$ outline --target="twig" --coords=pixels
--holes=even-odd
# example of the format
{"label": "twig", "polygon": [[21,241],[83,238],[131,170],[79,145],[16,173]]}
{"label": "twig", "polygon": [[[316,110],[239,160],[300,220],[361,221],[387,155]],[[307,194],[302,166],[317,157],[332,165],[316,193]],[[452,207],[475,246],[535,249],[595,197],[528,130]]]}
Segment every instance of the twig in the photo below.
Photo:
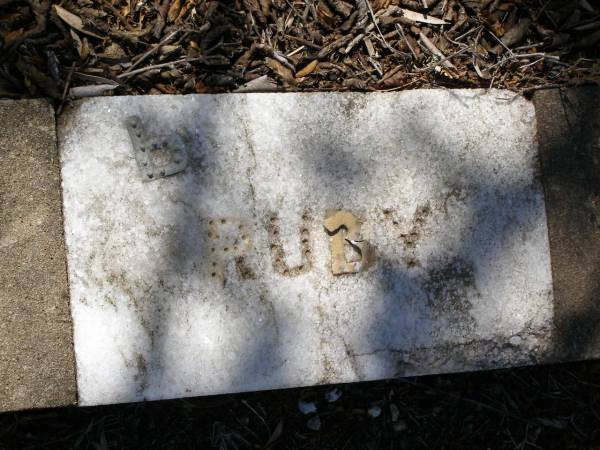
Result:
{"label": "twig", "polygon": [[448,69],[455,69],[456,67],[450,62],[448,60],[445,56],[429,39],[425,34],[421,33],[419,35],[420,39],[424,44],[429,51],[439,58],[442,58],[437,62],[436,66],[441,63]]}
{"label": "twig", "polygon": [[95,83],[106,84],[113,84],[118,85],[119,83],[111,79],[103,77],[80,72],[76,72],[75,71],[74,76],[87,81],[91,81]]}
{"label": "twig", "polygon": [[120,75],[129,73],[149,57],[155,53],[173,37],[180,31],[176,30],[159,42],[156,46],[149,50],[140,58],[128,69]]}
{"label": "twig", "polygon": [[304,45],[303,45],[299,47],[286,55],[287,59],[288,58],[298,53],[303,51],[305,47]]}
{"label": "twig", "polygon": [[513,55],[513,54],[512,50],[503,43],[491,30],[487,29],[485,30],[501,45],[508,51],[511,56]]}
{"label": "twig", "polygon": [[340,52],[346,54],[347,54],[365,37],[365,33],[360,33],[349,43],[345,49]]}
{"label": "twig", "polygon": [[[478,27],[475,27],[461,35],[454,39],[454,41],[460,41],[460,40],[476,31],[480,30],[484,27],[482,25]],[[449,38],[446,36],[447,40]],[[445,32],[444,35],[447,35]]]}
{"label": "twig", "polygon": [[322,47],[313,43],[313,42],[307,40],[296,36],[285,34],[284,33],[284,37],[294,40],[308,47],[312,48],[316,50],[321,50]]}
{"label": "twig", "polygon": [[388,49],[392,49],[392,48],[388,43],[382,33],[378,25],[378,20],[376,20],[376,18],[369,0],[363,0],[365,1],[368,8],[369,14],[371,18],[373,24],[379,35]]}
{"label": "twig", "polygon": [[399,30],[408,47],[416,60],[418,60],[418,58],[415,51],[411,45],[408,39],[407,39],[403,29],[401,25],[397,23],[395,25],[397,30]]}
{"label": "twig", "polygon": [[73,62],[69,71],[66,78],[64,87],[61,99],[61,101],[58,108],[57,109],[57,115],[60,115],[70,86],[72,77],[76,66],[76,62]]}
{"label": "twig", "polygon": [[417,72],[420,72],[429,70],[433,69],[437,66],[447,61],[468,51],[473,49],[473,48],[469,46],[462,49],[454,53],[435,62],[436,63],[422,68],[417,69]]}
{"label": "twig", "polygon": [[394,75],[398,72],[403,68],[403,65],[401,63],[394,68],[386,72],[380,81],[383,82],[385,81]]}
{"label": "twig", "polygon": [[128,78],[135,75],[151,70],[175,65],[186,62],[203,61],[206,59],[203,57],[197,57],[193,58],[186,58],[176,61],[163,63],[149,66],[132,71],[127,73],[123,73],[116,76],[117,79]]}
{"label": "twig", "polygon": [[373,66],[381,78],[383,76],[383,72],[380,64],[373,58],[369,56],[367,59],[369,63]]}
{"label": "twig", "polygon": [[290,63],[288,59],[282,54],[271,46],[266,44],[257,44],[255,48],[257,50],[264,52],[267,56],[271,57],[288,68],[294,73],[297,71],[294,65]]}
{"label": "twig", "polygon": [[338,39],[322,48],[317,55],[317,59],[322,59],[329,55],[332,52],[336,50],[344,45],[353,38],[352,34],[348,34]]}

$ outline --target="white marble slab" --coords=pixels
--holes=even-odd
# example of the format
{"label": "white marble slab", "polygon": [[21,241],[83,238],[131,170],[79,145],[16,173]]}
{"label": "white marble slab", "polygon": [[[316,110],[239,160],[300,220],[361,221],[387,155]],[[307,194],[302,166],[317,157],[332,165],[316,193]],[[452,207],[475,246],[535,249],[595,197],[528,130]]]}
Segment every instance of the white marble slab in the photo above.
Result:
{"label": "white marble slab", "polygon": [[[79,102],[61,118],[60,135],[65,221],[80,405],[87,405],[366,380],[398,376],[531,364],[548,349],[553,311],[548,238],[535,137],[535,112],[530,102],[503,91],[422,90],[383,94],[257,94],[94,98]],[[155,138],[186,150],[189,161],[185,172],[147,182],[137,165],[124,119],[136,113]],[[371,258],[360,273],[334,275],[325,217],[337,208],[351,213],[362,222],[360,243]]]}

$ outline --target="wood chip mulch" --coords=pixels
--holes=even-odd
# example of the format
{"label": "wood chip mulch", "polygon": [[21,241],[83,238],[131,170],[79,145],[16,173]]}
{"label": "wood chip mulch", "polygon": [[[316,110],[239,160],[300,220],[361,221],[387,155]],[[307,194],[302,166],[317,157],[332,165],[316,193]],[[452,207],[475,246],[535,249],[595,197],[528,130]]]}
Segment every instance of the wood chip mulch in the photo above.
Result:
{"label": "wood chip mulch", "polygon": [[434,86],[502,88],[523,92],[554,86],[594,83],[600,82],[600,2],[591,0],[276,0],[71,0],[60,2],[45,0],[0,0],[0,97],[50,97],[58,103],[70,98],[108,94],[176,94],[237,91],[358,90],[395,90]]}
{"label": "wood chip mulch", "polygon": [[477,373],[447,375],[355,384],[176,400],[84,408],[68,408],[0,414],[0,450],[48,450],[171,449],[234,450],[253,449],[276,450],[397,450],[466,449],[473,450],[600,449],[600,362],[545,366]]}

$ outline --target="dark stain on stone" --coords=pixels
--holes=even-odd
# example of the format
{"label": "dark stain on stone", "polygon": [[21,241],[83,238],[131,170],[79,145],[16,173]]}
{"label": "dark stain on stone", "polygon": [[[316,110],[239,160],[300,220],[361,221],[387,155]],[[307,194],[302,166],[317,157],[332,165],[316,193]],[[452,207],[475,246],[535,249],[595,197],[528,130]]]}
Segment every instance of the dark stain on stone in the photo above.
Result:
{"label": "dark stain on stone", "polygon": [[506,336],[495,336],[488,339],[477,339],[461,342],[448,342],[430,347],[420,347],[400,352],[390,351],[400,357],[395,376],[413,376],[435,372],[447,372],[471,370],[488,370],[502,368],[507,366],[532,365],[549,362],[543,344],[531,346],[531,341],[527,343],[527,337],[531,335],[527,331],[518,346],[507,341]]}
{"label": "dark stain on stone", "polygon": [[470,313],[472,305],[469,299],[477,290],[475,279],[474,270],[470,263],[460,258],[455,258],[441,267],[437,267],[429,271],[426,279],[423,284],[427,297],[427,302],[428,306],[442,314],[449,315],[461,322],[468,319],[472,320]]}
{"label": "dark stain on stone", "polygon": [[135,360],[137,372],[134,376],[135,381],[138,386],[136,391],[140,394],[144,392],[147,387],[147,372],[148,370],[146,361],[144,357],[141,353],[137,353],[136,356],[136,360]]}

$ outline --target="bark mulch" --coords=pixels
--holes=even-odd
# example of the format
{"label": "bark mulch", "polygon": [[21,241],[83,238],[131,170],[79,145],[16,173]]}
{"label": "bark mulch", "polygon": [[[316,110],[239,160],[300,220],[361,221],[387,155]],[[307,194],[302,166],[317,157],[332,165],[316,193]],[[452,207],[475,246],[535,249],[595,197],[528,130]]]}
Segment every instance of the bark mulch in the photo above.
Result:
{"label": "bark mulch", "polygon": [[478,373],[412,378],[390,381],[201,398],[87,408],[70,408],[31,412],[0,414],[0,449],[84,449],[97,450],[120,449],[210,449],[219,450],[252,449],[328,450],[457,449],[600,449],[600,363],[579,363],[545,367],[537,367]]}
{"label": "bark mulch", "polygon": [[129,95],[222,92],[240,90],[264,91],[281,90],[392,90],[435,86],[505,88],[523,92],[553,86],[600,82],[600,2],[591,0],[293,0],[69,0],[61,2],[46,0],[0,0],[0,97],[50,97],[58,103],[70,98],[108,93]]}

